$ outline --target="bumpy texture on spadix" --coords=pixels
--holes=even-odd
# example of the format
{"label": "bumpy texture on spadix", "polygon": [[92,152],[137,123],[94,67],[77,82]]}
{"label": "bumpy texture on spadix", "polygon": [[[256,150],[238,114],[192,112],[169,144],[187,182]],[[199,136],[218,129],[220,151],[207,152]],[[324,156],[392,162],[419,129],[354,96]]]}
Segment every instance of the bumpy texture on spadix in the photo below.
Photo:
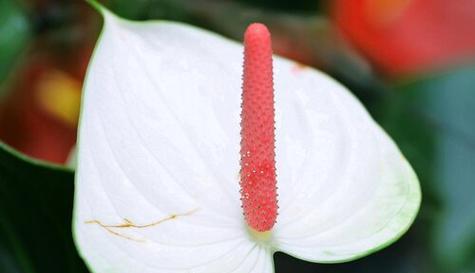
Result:
{"label": "bumpy texture on spadix", "polygon": [[271,38],[268,29],[263,24],[253,23],[247,29],[244,36],[244,50],[243,83],[241,122],[241,168],[240,177],[242,205],[246,221],[251,228],[260,232],[271,230],[276,220],[277,210],[274,134],[274,99]]}
{"label": "bumpy texture on spadix", "polygon": [[274,57],[275,141],[275,157],[279,199],[279,216],[272,230],[263,236],[249,231],[243,218],[239,191],[242,45],[217,35],[188,25],[161,21],[138,23],[123,20],[104,10],[104,28],[89,67],[84,88],[79,133],[74,220],[74,232],[79,251],[94,273],[273,273],[273,252],[280,251],[313,262],[335,262],[351,260],[366,255],[391,243],[406,231],[415,217],[420,201],[420,192],[416,176],[391,139],[384,133],[350,92],[337,82],[318,71],[279,57]]}

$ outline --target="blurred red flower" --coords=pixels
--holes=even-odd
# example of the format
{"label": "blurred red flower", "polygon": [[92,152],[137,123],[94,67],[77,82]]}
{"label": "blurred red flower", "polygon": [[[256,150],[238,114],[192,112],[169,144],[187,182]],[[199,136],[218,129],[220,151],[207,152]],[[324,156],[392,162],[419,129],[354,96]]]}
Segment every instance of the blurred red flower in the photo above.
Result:
{"label": "blurred red flower", "polygon": [[80,103],[81,81],[66,72],[59,70],[46,60],[40,59],[29,64],[21,74],[11,96],[0,105],[0,139],[24,153],[37,158],[57,163],[64,163],[76,141],[76,129]]}
{"label": "blurred red flower", "polygon": [[345,37],[352,43],[379,68],[390,74],[403,74],[439,68],[451,64],[466,61],[463,59],[475,57],[475,0],[459,0],[455,1],[439,0],[335,0],[333,7],[333,18]]}

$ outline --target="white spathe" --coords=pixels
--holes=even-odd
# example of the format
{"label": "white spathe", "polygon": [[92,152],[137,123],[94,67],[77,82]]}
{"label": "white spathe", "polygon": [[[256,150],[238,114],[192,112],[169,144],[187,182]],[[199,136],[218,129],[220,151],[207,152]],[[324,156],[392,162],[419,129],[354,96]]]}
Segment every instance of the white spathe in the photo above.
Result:
{"label": "white spathe", "polygon": [[267,240],[261,241],[249,234],[242,215],[239,191],[239,163],[242,45],[206,31],[183,24],[160,21],[141,23],[122,20],[104,9],[104,28],[88,70],[83,99],[79,136],[74,222],[75,239],[81,254],[95,273],[273,273],[273,253],[278,250],[309,261],[326,263],[351,260],[368,254],[391,243],[404,233],[415,218],[421,199],[418,181],[413,171],[391,139],[382,131],[352,94],[337,82],[318,71],[279,57],[274,58],[276,126],[276,155],[278,182],[279,213],[275,227]]}

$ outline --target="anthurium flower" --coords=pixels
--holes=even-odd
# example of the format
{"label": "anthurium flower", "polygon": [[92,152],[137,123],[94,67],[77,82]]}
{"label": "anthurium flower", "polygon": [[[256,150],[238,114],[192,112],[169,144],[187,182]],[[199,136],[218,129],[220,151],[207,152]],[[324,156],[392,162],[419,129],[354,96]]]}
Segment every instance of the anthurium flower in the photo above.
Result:
{"label": "anthurium flower", "polygon": [[420,191],[416,175],[393,142],[372,119],[355,97],[341,85],[322,73],[279,57],[272,58],[269,31],[261,24],[252,24],[245,33],[245,46],[204,30],[180,23],[160,21],[142,23],[126,21],[101,8],[105,20],[104,28],[88,70],[80,122],[74,225],[76,243],[81,253],[93,272],[154,273],[184,272],[229,273],[273,273],[273,252],[280,251],[308,261],[326,263],[348,261],[371,253],[393,242],[406,231],[415,217],[420,203]]}

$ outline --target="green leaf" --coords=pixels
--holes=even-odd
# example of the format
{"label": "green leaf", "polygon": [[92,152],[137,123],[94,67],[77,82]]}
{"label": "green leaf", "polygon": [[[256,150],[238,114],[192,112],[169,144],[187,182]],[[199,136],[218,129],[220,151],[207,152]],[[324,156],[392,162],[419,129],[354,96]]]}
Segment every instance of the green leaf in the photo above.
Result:
{"label": "green leaf", "polygon": [[472,261],[475,259],[475,173],[474,169],[475,155],[475,66],[469,66],[411,81],[397,87],[398,91],[384,106],[385,116],[382,123],[396,140],[421,178],[425,198],[421,212],[425,225],[424,230],[431,226],[429,239],[435,259],[446,272],[467,272],[475,269]]}
{"label": "green leaf", "polygon": [[18,60],[27,47],[31,34],[30,26],[23,9],[18,5],[17,1],[9,0],[0,0],[0,96],[2,90],[3,84],[13,69]]}
{"label": "green leaf", "polygon": [[59,166],[51,165],[38,161],[30,159],[14,151],[0,141],[0,272],[43,273],[77,273],[88,272],[85,266],[77,253],[73,242],[71,228],[74,185],[74,173],[70,170]]}

